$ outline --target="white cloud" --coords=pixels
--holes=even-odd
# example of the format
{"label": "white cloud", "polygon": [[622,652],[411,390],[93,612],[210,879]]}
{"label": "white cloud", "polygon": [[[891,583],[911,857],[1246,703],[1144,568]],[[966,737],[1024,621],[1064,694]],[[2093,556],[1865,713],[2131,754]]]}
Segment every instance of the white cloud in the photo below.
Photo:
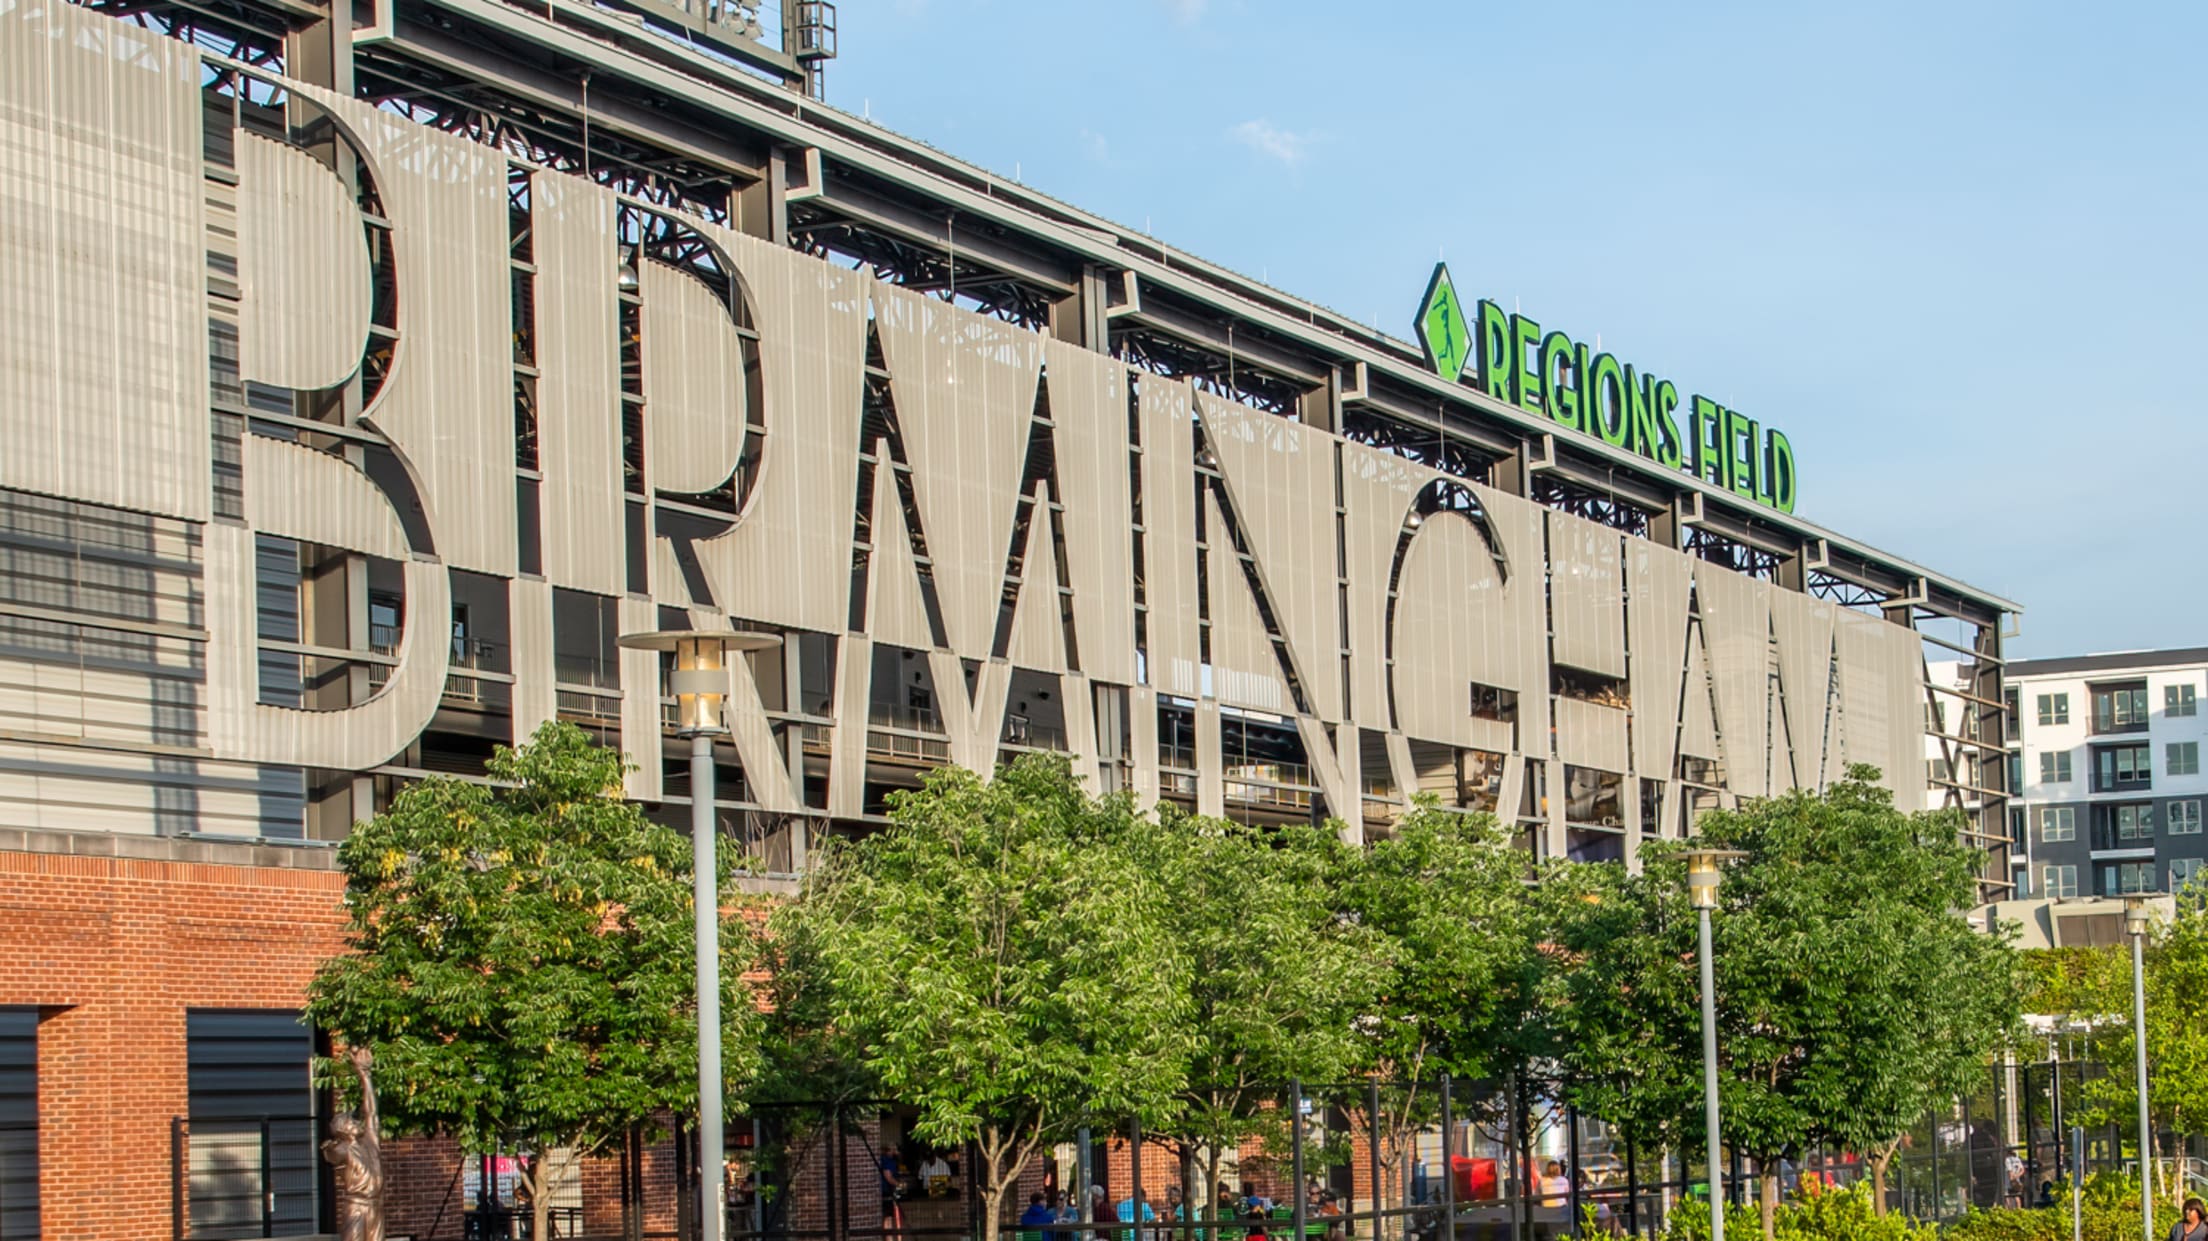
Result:
{"label": "white cloud", "polygon": [[1259,153],[1289,166],[1294,166],[1303,160],[1310,144],[1310,136],[1282,129],[1263,119],[1252,119],[1240,123],[1228,131],[1230,137]]}

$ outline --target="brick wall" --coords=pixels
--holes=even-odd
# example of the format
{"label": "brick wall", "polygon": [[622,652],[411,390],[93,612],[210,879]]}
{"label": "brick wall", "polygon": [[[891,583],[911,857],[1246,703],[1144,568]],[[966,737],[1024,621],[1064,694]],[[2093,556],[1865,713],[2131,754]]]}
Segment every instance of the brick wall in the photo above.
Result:
{"label": "brick wall", "polygon": [[[170,1121],[187,1111],[185,1012],[192,1008],[297,1008],[318,961],[341,945],[341,878],[318,852],[15,832],[0,855],[0,1005],[37,1005],[44,1015],[37,1034],[42,1223],[46,1235],[81,1241],[143,1241],[171,1233]],[[254,864],[280,852],[288,865]]]}

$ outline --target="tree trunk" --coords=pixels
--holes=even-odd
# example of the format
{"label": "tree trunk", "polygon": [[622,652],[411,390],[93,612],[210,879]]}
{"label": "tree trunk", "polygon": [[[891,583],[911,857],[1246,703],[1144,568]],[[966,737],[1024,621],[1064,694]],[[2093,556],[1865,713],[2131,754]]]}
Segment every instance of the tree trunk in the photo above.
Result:
{"label": "tree trunk", "polygon": [[530,1203],[533,1237],[543,1238],[548,1236],[549,1203],[547,1191],[549,1186],[549,1154],[539,1153],[528,1158],[523,1166],[523,1178],[530,1191]]}
{"label": "tree trunk", "polygon": [[1764,1241],[1775,1241],[1775,1216],[1779,1194],[1779,1174],[1775,1161],[1759,1160],[1759,1210]]}
{"label": "tree trunk", "polygon": [[[1217,1221],[1219,1217],[1219,1171],[1223,1156],[1219,1142],[1213,1142],[1206,1145],[1205,1186],[1206,1199],[1203,1216]],[[1225,1236],[1223,1230],[1213,1228],[1202,1234],[1206,1241]],[[1184,1186],[1184,1201],[1191,1201],[1188,1189]]]}
{"label": "tree trunk", "polygon": [[1875,1214],[1883,1217],[1888,1211],[1886,1180],[1889,1165],[1898,1147],[1898,1139],[1869,1157]]}

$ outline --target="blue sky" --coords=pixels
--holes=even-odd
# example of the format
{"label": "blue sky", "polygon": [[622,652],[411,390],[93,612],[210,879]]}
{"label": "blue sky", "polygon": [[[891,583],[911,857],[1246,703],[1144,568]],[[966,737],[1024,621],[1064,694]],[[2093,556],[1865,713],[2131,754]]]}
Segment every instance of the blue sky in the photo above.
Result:
{"label": "blue sky", "polygon": [[2208,583],[2200,547],[2208,496],[2208,242],[2208,82],[2193,62],[2208,38],[2208,6],[1976,4],[1312,4],[1267,0],[844,0],[829,101],[1175,245],[1404,336],[1434,258],[1445,254],[1460,292],[1501,301],[1787,432],[1797,452],[1802,516],[2024,603],[2015,656],[2208,643]]}

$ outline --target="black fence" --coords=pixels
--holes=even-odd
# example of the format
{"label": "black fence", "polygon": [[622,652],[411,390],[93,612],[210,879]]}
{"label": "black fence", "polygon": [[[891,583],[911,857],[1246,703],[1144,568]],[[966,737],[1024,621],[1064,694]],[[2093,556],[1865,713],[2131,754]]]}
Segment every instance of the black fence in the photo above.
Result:
{"label": "black fence", "polygon": [[[1558,1101],[1552,1088],[1531,1079],[1496,1082],[1373,1082],[1274,1089],[1255,1097],[1265,1134],[1218,1153],[1128,1124],[1094,1126],[1036,1154],[1007,1198],[995,1241],[1538,1241],[1571,1234],[1659,1235],[1676,1209],[1704,1210],[1710,1180],[1696,1152],[1660,1151]],[[729,1241],[975,1241],[985,1231],[975,1148],[937,1149],[911,1135],[911,1112],[881,1099],[759,1107],[730,1123],[723,1189]],[[2098,1064],[2063,1061],[1993,1067],[1980,1090],[1925,1118],[1904,1137],[1887,1170],[1888,1205],[1924,1220],[1947,1221],[1972,1208],[2030,1205],[2064,1176],[2137,1166],[2124,1125],[2072,1132]],[[175,1241],[311,1236],[335,1221],[327,1174],[316,1161],[322,1124],[309,1117],[173,1123]],[[545,1241],[682,1241],[697,1235],[698,1174],[693,1136],[673,1123],[562,1166],[553,1179]],[[390,1241],[535,1241],[515,1156],[417,1139],[385,1143],[386,1211]],[[1771,1168],[1784,1198],[1871,1179],[1864,1153],[1811,1148],[1791,1151]],[[1750,1202],[1763,1169],[1734,1153],[1723,1171],[1728,1199]]]}

